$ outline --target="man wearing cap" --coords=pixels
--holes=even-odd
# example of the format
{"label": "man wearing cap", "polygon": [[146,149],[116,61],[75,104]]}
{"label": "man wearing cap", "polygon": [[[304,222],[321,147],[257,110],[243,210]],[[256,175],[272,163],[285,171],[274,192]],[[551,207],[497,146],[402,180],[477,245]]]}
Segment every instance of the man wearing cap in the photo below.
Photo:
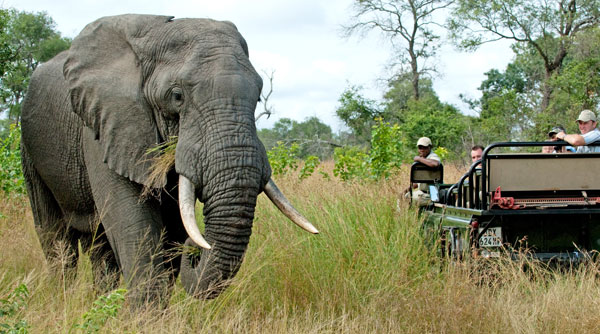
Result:
{"label": "man wearing cap", "polygon": [[[544,146],[543,149],[543,153],[574,153],[577,151],[571,146]],[[557,141],[558,139],[556,135],[561,132],[566,132],[564,128],[565,127],[563,127],[559,125],[554,127],[548,132],[548,135],[549,141]]]}
{"label": "man wearing cap", "polygon": [[597,122],[596,115],[591,111],[586,109],[581,112],[577,120],[577,121],[581,135],[577,134],[567,134],[563,131],[556,134],[556,139],[563,140],[574,146],[577,146],[576,153],[581,153],[600,152],[600,146],[586,146],[597,141],[600,141],[600,131],[596,128]]}
{"label": "man wearing cap", "polygon": [[[432,152],[432,144],[431,140],[427,137],[420,137],[417,143],[418,155],[414,157],[413,161],[422,163],[430,167],[436,167],[440,165],[441,161],[439,157],[436,153]],[[425,205],[429,200],[429,194],[427,194],[427,185],[423,184],[413,183],[404,192],[405,198],[409,198],[410,192],[410,187],[419,189],[412,191],[412,195],[413,201],[415,201],[420,205]]]}
{"label": "man wearing cap", "polygon": [[421,137],[417,143],[418,152],[418,156],[415,156],[413,160],[424,164],[430,167],[437,167],[441,163],[441,159],[439,157],[436,153],[432,152],[432,144],[431,140],[427,137]]}

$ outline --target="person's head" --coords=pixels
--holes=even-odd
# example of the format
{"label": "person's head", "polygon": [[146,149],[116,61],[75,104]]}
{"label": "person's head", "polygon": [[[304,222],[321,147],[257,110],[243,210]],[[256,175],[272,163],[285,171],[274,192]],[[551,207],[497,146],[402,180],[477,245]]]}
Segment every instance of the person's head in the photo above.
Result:
{"label": "person's head", "polygon": [[427,137],[422,137],[418,140],[417,144],[418,152],[419,152],[419,156],[423,157],[427,157],[430,153],[432,148],[432,144],[431,140]]}
{"label": "person's head", "polygon": [[566,132],[565,128],[559,125],[554,127],[548,132],[548,138],[553,141],[557,140],[556,135],[561,132]]}
{"label": "person's head", "polygon": [[483,146],[479,145],[476,145],[471,148],[471,158],[473,163],[482,158],[482,154],[484,149]]}
{"label": "person's head", "polygon": [[597,122],[596,115],[591,111],[586,109],[581,112],[577,120],[577,121],[581,134],[585,134],[593,130],[596,126]]}

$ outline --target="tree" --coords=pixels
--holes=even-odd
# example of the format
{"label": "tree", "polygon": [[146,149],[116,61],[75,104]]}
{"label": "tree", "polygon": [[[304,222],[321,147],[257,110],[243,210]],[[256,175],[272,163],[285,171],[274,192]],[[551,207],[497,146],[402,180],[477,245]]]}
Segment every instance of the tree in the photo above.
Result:
{"label": "tree", "polygon": [[375,119],[382,116],[382,113],[376,105],[375,101],[363,97],[361,93],[362,87],[358,86],[349,86],[342,94],[338,100],[340,105],[336,110],[336,114],[352,132],[355,139],[355,144],[368,146],[371,140],[371,128],[375,123]]}
{"label": "tree", "polygon": [[551,80],[550,84],[554,87],[555,91],[554,97],[551,102],[551,106],[555,110],[570,110],[571,116],[575,116],[583,109],[596,109],[600,101],[600,28],[595,28],[582,33],[578,35],[560,73]]}
{"label": "tree", "polygon": [[515,58],[502,72],[494,69],[486,73],[487,79],[483,81],[480,87],[483,96],[477,101],[467,101],[480,117],[473,125],[472,134],[483,142],[513,140],[542,140],[546,138],[547,131],[555,125],[564,125],[569,132],[578,132],[574,120],[582,109],[596,109],[600,100],[600,28],[593,28],[579,34],[566,55],[560,72],[555,73],[547,83],[553,91],[548,107],[544,110],[539,110],[540,100],[539,88],[545,83],[544,65],[536,50],[529,44],[514,45]]}
{"label": "tree", "polygon": [[466,150],[465,144],[470,139],[465,137],[469,117],[463,115],[453,106],[440,102],[437,96],[431,96],[418,100],[410,99],[404,122],[400,124],[400,128],[405,136],[404,142],[407,147],[408,152],[415,153],[417,139],[423,136],[427,136],[432,140],[435,147],[442,146],[452,153],[451,155],[455,157],[460,157]]}
{"label": "tree", "polygon": [[320,121],[318,117],[314,116],[305,119],[304,121],[300,122],[286,118],[282,118],[275,123],[272,129],[262,129],[258,131],[258,135],[267,150],[277,146],[279,142],[283,142],[286,146],[295,143],[299,146],[298,153],[298,158],[304,158],[310,155],[314,155],[323,160],[332,156],[334,147],[341,146],[334,142],[333,134],[330,126]]}
{"label": "tree", "polygon": [[519,140],[525,140],[533,125],[534,111],[534,106],[531,102],[530,92],[538,81],[528,81],[528,69],[523,65],[522,56],[518,56],[516,61],[508,65],[504,72],[493,69],[485,73],[487,79],[483,81],[478,89],[483,93],[479,101],[470,101],[471,107],[479,112],[479,120],[473,123],[473,135],[481,143],[488,143],[496,141]]}
{"label": "tree", "polygon": [[549,106],[553,89],[550,83],[552,76],[559,72],[571,46],[579,34],[598,25],[600,21],[600,0],[559,0],[555,1],[539,0],[457,0],[449,24],[450,31],[461,46],[467,49],[474,49],[485,43],[506,39],[527,45],[533,48],[542,61],[544,69],[544,80],[541,86],[542,94],[540,109],[544,110]]}
{"label": "tree", "polygon": [[3,77],[8,70],[10,66],[9,66],[16,57],[8,42],[10,36],[7,30],[7,28],[9,21],[9,11],[5,9],[0,9],[0,77]]}
{"label": "tree", "polygon": [[413,96],[417,101],[420,97],[420,80],[423,75],[435,70],[435,68],[426,66],[425,63],[429,58],[434,57],[440,45],[440,37],[434,33],[433,28],[437,25],[432,19],[434,12],[439,11],[449,6],[452,1],[442,0],[354,0],[354,7],[355,12],[350,25],[344,28],[348,35],[361,30],[379,30],[390,39],[398,58],[397,64],[410,64],[410,70],[401,67],[401,72],[407,72],[411,73]]}
{"label": "tree", "polygon": [[[410,73],[402,73],[388,81],[388,89],[384,95],[384,113],[387,120],[394,122],[404,122],[407,111],[408,113],[411,100],[415,100],[412,91],[412,85],[410,77]],[[419,81],[421,99],[427,99],[432,98],[432,100],[439,102],[439,100],[434,90],[432,81],[428,78],[424,78]]]}
{"label": "tree", "polygon": [[44,12],[35,13],[21,12],[11,9],[5,12],[8,18],[3,30],[6,38],[4,47],[11,51],[12,55],[9,62],[5,64],[7,68],[3,74],[0,83],[0,96],[1,100],[0,111],[6,114],[8,122],[18,124],[20,120],[20,107],[28,86],[31,75],[37,66],[42,62],[48,60],[58,53],[69,48],[71,40],[61,37],[59,32],[55,31],[55,22]]}

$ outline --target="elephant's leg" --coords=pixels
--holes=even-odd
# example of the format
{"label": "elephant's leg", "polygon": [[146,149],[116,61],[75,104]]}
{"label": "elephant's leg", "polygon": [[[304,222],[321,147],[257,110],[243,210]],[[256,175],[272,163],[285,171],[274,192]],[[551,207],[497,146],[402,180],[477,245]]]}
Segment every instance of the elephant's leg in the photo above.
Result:
{"label": "elephant's leg", "polygon": [[116,259],[105,232],[102,224],[100,224],[94,233],[92,243],[92,247],[90,253],[90,258],[93,265],[94,283],[95,287],[102,293],[117,289],[119,280],[119,268]]}
{"label": "elephant's leg", "polygon": [[33,165],[32,161],[24,145],[21,145],[21,154],[24,178],[30,201],[35,226],[41,245],[41,247],[47,259],[52,263],[59,255],[63,261],[68,260],[66,264],[71,265],[75,263],[76,245],[69,236],[62,211],[54,196],[43,181]]}
{"label": "elephant's leg", "polygon": [[86,136],[85,148],[85,162],[87,166],[89,179],[97,211],[109,242],[129,288],[129,296],[137,306],[147,301],[160,301],[162,294],[166,292],[168,277],[164,265],[164,257],[161,238],[163,230],[160,208],[156,200],[140,200],[141,186],[132,182],[109,169],[103,161],[97,142]]}

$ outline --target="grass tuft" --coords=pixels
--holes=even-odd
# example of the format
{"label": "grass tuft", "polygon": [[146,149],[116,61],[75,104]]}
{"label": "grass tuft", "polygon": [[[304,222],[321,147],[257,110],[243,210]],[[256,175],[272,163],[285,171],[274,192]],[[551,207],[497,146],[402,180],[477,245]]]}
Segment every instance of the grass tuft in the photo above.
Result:
{"label": "grass tuft", "polygon": [[155,194],[167,184],[167,175],[170,170],[172,170],[175,164],[175,155],[178,136],[171,136],[168,141],[149,150],[145,153],[150,157],[151,161],[150,172],[148,176],[147,181],[141,196],[144,198]]}

